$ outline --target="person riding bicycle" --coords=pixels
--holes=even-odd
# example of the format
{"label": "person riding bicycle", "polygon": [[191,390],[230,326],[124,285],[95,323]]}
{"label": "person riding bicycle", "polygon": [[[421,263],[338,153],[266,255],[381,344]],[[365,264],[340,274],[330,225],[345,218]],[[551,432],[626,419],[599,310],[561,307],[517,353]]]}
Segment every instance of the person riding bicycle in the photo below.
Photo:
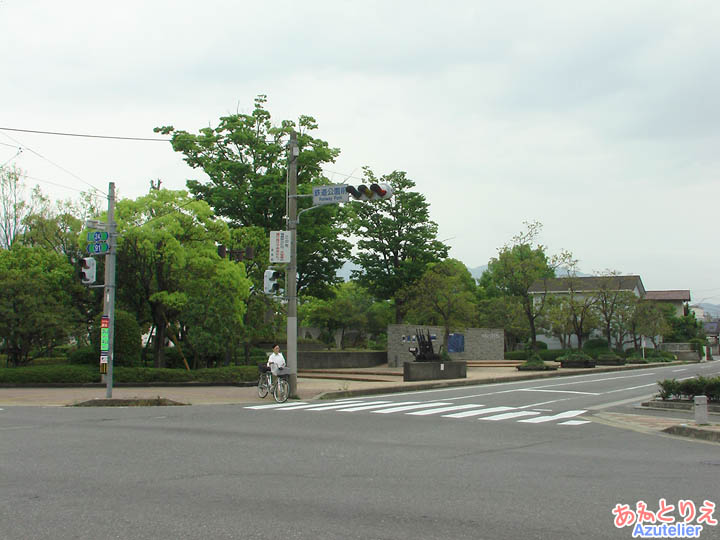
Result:
{"label": "person riding bicycle", "polygon": [[[267,362],[265,366],[260,366],[261,372],[264,373],[270,371],[272,375],[277,375],[278,369],[286,366],[286,362],[284,357],[280,351],[280,346],[276,344],[273,347],[273,352],[269,356]],[[272,377],[271,380],[272,383]]]}

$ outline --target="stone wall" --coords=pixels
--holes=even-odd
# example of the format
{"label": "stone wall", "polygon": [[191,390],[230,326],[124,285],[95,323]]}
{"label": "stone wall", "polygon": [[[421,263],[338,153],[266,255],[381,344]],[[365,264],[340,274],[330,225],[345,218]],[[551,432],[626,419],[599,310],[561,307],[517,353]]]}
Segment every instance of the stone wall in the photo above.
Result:
{"label": "stone wall", "polygon": [[386,363],[387,356],[385,351],[363,351],[359,352],[351,351],[298,351],[298,369],[325,369],[348,368],[361,368],[374,367]]}
{"label": "stone wall", "polygon": [[[434,351],[439,354],[444,340],[444,328],[437,326],[409,325],[403,324],[399,325],[393,324],[388,326],[388,342],[387,359],[389,367],[402,367],[404,363],[414,361],[414,357],[407,349],[417,345],[412,339],[418,329],[426,333],[429,329],[431,335]],[[468,328],[457,332],[465,335],[465,351],[461,353],[450,353],[451,360],[455,361],[504,360],[504,329]]]}

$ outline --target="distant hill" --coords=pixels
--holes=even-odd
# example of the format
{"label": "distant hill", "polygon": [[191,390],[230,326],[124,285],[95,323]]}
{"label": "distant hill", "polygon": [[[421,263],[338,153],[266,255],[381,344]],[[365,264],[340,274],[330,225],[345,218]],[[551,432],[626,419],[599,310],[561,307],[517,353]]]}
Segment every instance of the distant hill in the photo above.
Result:
{"label": "distant hill", "polygon": [[720,305],[705,303],[696,304],[703,309],[707,313],[714,317],[720,317]]}

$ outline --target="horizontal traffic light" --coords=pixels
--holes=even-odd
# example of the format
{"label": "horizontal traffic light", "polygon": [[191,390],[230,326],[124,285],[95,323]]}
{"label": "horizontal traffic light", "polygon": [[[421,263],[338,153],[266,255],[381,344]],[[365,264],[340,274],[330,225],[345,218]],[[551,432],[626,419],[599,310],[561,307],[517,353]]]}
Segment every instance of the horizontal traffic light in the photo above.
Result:
{"label": "horizontal traffic light", "polygon": [[388,184],[380,183],[373,183],[369,185],[362,184],[356,187],[350,185],[346,186],[346,192],[351,195],[354,199],[363,201],[384,200],[389,199],[393,194],[393,190]]}

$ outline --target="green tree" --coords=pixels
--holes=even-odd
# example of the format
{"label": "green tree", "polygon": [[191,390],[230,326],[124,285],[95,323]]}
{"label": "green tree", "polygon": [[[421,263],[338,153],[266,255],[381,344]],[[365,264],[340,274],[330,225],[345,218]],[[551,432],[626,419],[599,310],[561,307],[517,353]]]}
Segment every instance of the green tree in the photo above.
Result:
{"label": "green tree", "polygon": [[25,228],[24,222],[27,217],[33,214],[38,206],[42,201],[41,193],[37,186],[29,197],[27,193],[27,187],[24,181],[24,172],[14,167],[4,167],[0,168],[0,249],[8,249],[12,246],[16,239],[20,237]]}
{"label": "green tree", "polygon": [[[297,123],[287,120],[274,127],[269,111],[265,108],[266,96],[260,95],[255,100],[255,108],[251,114],[235,114],[220,118],[218,126],[203,128],[197,135],[168,126],[155,129],[159,132],[172,135],[173,149],[184,154],[185,160],[191,167],[203,170],[209,178],[208,183],[190,179],[186,185],[196,197],[207,202],[218,215],[228,219],[231,227],[261,227],[267,235],[271,230],[285,230],[287,162],[284,141],[291,131],[298,130],[298,193],[310,194],[312,185],[330,183],[322,174],[322,166],[334,162],[340,151],[310,134],[318,128],[315,118],[301,115]],[[350,254],[350,243],[341,238],[340,211],[336,205],[328,205],[303,214],[298,227],[298,292],[322,297],[328,295],[328,287],[338,282],[337,271]],[[299,198],[298,211],[311,205],[307,198]]]}
{"label": "green tree", "polygon": [[450,332],[455,327],[468,327],[476,318],[475,282],[470,273],[462,262],[454,259],[447,259],[441,262],[429,264],[427,269],[420,279],[413,285],[403,290],[400,294],[408,308],[408,318],[418,324],[440,325],[444,327],[444,339],[443,343],[447,344]]}
{"label": "green tree", "polygon": [[529,326],[522,307],[522,302],[520,298],[504,295],[493,281],[490,273],[486,270],[479,279],[476,291],[477,299],[477,326],[487,328],[504,328],[504,345],[506,351],[514,350],[518,344],[526,341],[529,336]]}
{"label": "green tree", "polygon": [[156,367],[164,367],[164,344],[167,337],[180,346],[180,337],[186,336],[186,344],[198,351],[209,343],[208,333],[216,333],[219,343],[234,344],[229,340],[241,327],[245,300],[249,293],[250,282],[245,275],[244,266],[218,257],[216,243],[227,243],[230,236],[226,222],[216,219],[206,202],[191,199],[186,192],[160,189],[135,200],[119,200],[116,209],[119,236],[118,249],[118,295],[120,302],[135,313],[140,323],[153,325],[155,332],[154,362]]}
{"label": "green tree", "polygon": [[598,298],[595,293],[581,290],[582,283],[577,274],[577,260],[572,258],[571,253],[565,252],[562,255],[562,262],[567,272],[567,277],[562,280],[567,288],[567,295],[561,303],[561,308],[565,313],[568,320],[576,337],[578,349],[582,351],[583,340],[593,330],[597,327],[600,321],[596,309]]}
{"label": "green tree", "polygon": [[658,345],[656,337],[666,334],[670,329],[669,325],[662,307],[658,303],[649,301],[641,301],[637,303],[632,319],[633,334],[637,337],[634,338],[636,346],[635,349],[639,348],[637,336],[645,336],[649,338],[656,349]]}
{"label": "green tree", "polygon": [[16,243],[10,250],[0,250],[0,340],[10,363],[16,366],[26,364],[30,359],[31,353],[50,349],[57,345],[64,344],[80,325],[80,316],[72,304],[69,292],[73,286],[73,268],[62,255],[37,247],[28,247]]}
{"label": "green tree", "polygon": [[335,296],[327,299],[308,298],[301,306],[301,317],[312,325],[325,329],[329,335],[333,335],[339,330],[341,348],[345,348],[345,333],[349,330],[358,330],[360,337],[365,333],[368,326],[368,316],[372,309],[373,299],[363,287],[353,282],[347,282],[334,287]]}
{"label": "green tree", "polygon": [[[547,288],[542,286],[547,280],[554,277],[554,265],[545,252],[545,247],[535,242],[542,226],[539,222],[526,223],[527,231],[514,237],[511,243],[499,248],[497,257],[491,259],[488,265],[488,278],[502,294],[518,298],[528,322],[532,349],[537,350],[537,320],[542,314],[546,304]],[[540,284],[541,292],[537,295],[531,294],[531,290],[536,283]]]}
{"label": "green tree", "polygon": [[570,342],[571,336],[574,330],[572,323],[569,317],[569,310],[566,305],[568,300],[559,295],[547,295],[545,311],[541,319],[541,325],[544,330],[555,337],[559,340],[563,349],[570,348]]}
{"label": "green tree", "polygon": [[448,247],[437,239],[437,224],[429,219],[429,205],[423,195],[410,189],[416,184],[407,177],[405,172],[395,171],[378,179],[370,169],[364,168],[365,183],[388,183],[394,192],[393,198],[372,202],[357,202],[347,206],[348,232],[359,239],[356,244],[358,252],[351,258],[361,269],[352,271],[352,277],[365,287],[378,299],[395,299],[395,323],[401,323],[405,309],[404,300],[395,295],[404,287],[411,286],[421,278],[429,263],[437,262],[447,257]]}

